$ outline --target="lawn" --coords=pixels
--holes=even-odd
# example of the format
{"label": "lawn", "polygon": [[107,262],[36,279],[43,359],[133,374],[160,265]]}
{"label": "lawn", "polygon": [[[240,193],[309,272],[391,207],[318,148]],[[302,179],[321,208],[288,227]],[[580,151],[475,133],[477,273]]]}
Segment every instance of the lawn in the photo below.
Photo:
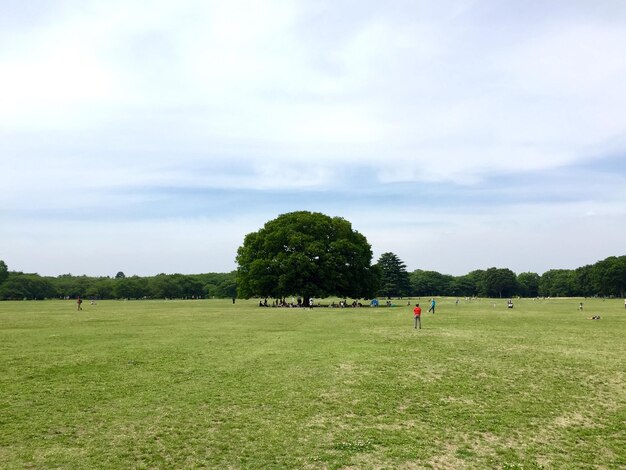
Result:
{"label": "lawn", "polygon": [[[440,299],[436,315],[424,313],[422,330],[413,330],[412,311],[405,300],[390,308],[300,309],[258,308],[258,301],[103,301],[77,312],[73,301],[0,302],[0,465],[4,468],[394,468],[405,469],[432,468],[626,468],[626,312],[622,300],[584,300],[585,312],[578,312],[579,299],[518,300],[510,311],[503,300],[460,301]],[[596,313],[602,317],[598,322],[586,319]]]}

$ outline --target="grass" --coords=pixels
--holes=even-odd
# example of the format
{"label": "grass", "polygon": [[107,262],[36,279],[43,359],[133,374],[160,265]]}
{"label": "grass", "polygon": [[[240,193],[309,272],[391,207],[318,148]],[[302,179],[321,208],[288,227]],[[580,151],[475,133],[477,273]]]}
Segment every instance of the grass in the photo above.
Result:
{"label": "grass", "polygon": [[[72,301],[0,302],[0,460],[2,468],[329,468],[509,468],[626,468],[626,311],[621,300],[585,300],[585,313],[577,310],[579,299],[517,300],[514,310],[507,310],[504,301],[482,300],[455,305],[452,299],[441,299],[436,315],[423,314],[423,330],[413,330],[412,309],[400,300],[401,307],[370,309],[261,309],[252,301],[128,301],[102,301],[77,313]],[[599,322],[586,320],[595,313],[603,316]]]}

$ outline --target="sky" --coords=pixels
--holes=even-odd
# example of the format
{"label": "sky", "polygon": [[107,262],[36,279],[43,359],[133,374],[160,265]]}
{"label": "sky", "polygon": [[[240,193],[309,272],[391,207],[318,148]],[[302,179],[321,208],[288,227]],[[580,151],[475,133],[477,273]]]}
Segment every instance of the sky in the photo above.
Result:
{"label": "sky", "polygon": [[345,218],[371,243],[375,261],[384,252],[396,253],[410,270],[421,269],[456,275],[493,266],[540,274],[550,269],[572,269],[626,253],[626,4],[623,0],[433,1],[310,0],[219,1],[106,0],[0,0],[0,258],[13,270],[54,276],[67,273],[98,276],[225,272],[236,269],[235,255],[245,236],[281,214],[301,209]]}

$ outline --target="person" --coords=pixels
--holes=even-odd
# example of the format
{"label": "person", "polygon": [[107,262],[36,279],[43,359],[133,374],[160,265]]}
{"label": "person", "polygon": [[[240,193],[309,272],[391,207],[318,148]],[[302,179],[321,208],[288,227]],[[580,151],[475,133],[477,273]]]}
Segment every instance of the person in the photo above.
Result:
{"label": "person", "polygon": [[578,310],[580,311],[583,311],[583,302],[581,302],[580,301],[579,306]]}
{"label": "person", "polygon": [[513,304],[512,299],[509,299],[507,302],[507,308],[511,309],[513,308]]}
{"label": "person", "polygon": [[602,318],[598,315],[594,315],[594,316],[588,318],[588,319],[593,320],[599,320]]}
{"label": "person", "polygon": [[422,310],[418,303],[413,310],[414,316],[414,329],[417,329],[419,324],[419,329],[421,329],[421,314]]}
{"label": "person", "polygon": [[312,296],[309,300],[309,308],[312,309],[313,309],[314,304],[314,300]]}
{"label": "person", "polygon": [[77,298],[77,309],[78,311],[82,310],[82,305],[81,307],[82,301],[82,300],[79,295]]}
{"label": "person", "polygon": [[428,312],[432,312],[434,315],[435,313],[436,302],[434,298],[432,299],[431,300],[430,307],[428,311]]}

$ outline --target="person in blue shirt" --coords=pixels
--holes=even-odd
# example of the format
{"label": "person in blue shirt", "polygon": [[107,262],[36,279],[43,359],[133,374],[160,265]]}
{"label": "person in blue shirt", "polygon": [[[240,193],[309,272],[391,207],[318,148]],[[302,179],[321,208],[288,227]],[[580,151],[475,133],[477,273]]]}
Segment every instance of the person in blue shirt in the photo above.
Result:
{"label": "person in blue shirt", "polygon": [[429,312],[433,312],[431,313],[435,314],[436,302],[434,298],[432,299],[431,300],[430,307],[428,311]]}

